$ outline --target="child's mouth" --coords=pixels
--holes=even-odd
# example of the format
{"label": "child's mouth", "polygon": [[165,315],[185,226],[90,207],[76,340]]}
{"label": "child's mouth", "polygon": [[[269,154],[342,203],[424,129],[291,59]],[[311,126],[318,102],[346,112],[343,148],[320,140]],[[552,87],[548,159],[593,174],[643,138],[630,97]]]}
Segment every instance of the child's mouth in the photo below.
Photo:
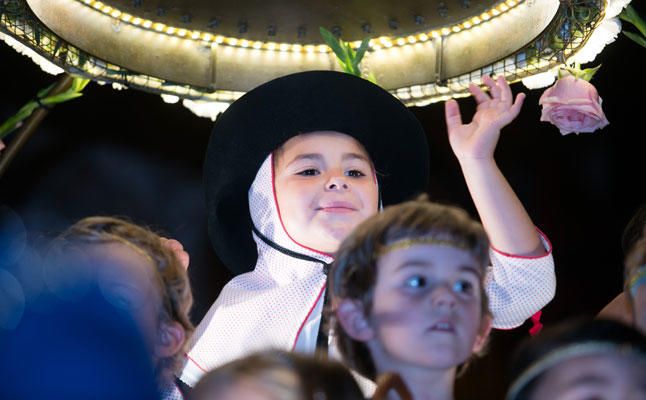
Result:
{"label": "child's mouth", "polygon": [[439,332],[454,333],[455,331],[454,327],[452,323],[448,321],[441,321],[432,325],[429,329],[429,331]]}
{"label": "child's mouth", "polygon": [[330,213],[348,213],[356,211],[356,209],[352,203],[341,201],[336,201],[321,205],[317,210]]}

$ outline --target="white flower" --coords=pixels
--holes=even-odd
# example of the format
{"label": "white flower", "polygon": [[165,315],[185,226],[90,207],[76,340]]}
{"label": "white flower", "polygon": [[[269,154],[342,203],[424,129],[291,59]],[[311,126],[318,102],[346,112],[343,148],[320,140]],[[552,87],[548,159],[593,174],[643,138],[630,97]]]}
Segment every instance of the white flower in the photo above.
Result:
{"label": "white flower", "polygon": [[549,86],[553,84],[556,79],[557,72],[553,70],[533,75],[522,79],[522,83],[529,89],[537,89]]}
{"label": "white flower", "polygon": [[65,72],[64,70],[46,59],[34,51],[30,48],[24,45],[10,36],[0,32],[0,40],[2,40],[17,51],[19,53],[31,58],[33,62],[40,66],[42,70],[48,73],[53,75],[57,75]]}
{"label": "white flower", "polygon": [[180,98],[178,96],[174,95],[165,94],[161,94],[161,96],[164,102],[170,104],[174,104],[178,102]]}
{"label": "white flower", "polygon": [[632,0],[608,0],[608,4],[606,8],[605,15],[605,19],[610,19],[618,16],[621,12]]}
{"label": "white flower", "polygon": [[214,102],[201,101],[197,101],[186,99],[183,101],[183,105],[194,113],[198,116],[203,117],[207,117],[214,121],[218,115],[226,110],[230,104],[229,103],[212,101]]}
{"label": "white flower", "polygon": [[619,18],[613,18],[608,20],[604,20],[594,31],[584,46],[574,55],[568,60],[568,64],[577,63],[584,64],[593,61],[597,55],[601,52],[606,45],[615,41],[621,30],[621,23]]}

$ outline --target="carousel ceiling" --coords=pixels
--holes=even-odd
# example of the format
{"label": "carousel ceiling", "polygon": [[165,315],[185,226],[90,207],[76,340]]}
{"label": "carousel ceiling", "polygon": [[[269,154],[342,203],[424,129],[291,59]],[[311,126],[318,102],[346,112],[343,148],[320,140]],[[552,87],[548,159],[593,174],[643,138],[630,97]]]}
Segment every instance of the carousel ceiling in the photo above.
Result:
{"label": "carousel ceiling", "polygon": [[356,47],[366,38],[370,38],[370,45],[361,65],[363,70],[375,75],[377,83],[411,106],[467,95],[469,82],[479,82],[483,74],[504,74],[510,82],[540,73],[562,64],[582,47],[603,18],[606,0],[401,0],[397,1],[337,0],[240,0],[229,2],[201,0],[5,0],[0,3],[0,30],[65,70],[103,81],[200,102],[230,102],[254,87],[276,77],[303,70],[340,69],[332,52],[318,33],[322,26]]}

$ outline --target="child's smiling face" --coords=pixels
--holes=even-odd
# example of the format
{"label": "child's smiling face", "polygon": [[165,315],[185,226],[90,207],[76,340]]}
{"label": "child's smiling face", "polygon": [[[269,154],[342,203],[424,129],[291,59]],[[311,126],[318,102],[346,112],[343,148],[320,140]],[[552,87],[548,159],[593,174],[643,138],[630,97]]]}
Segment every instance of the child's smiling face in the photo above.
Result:
{"label": "child's smiling face", "polygon": [[442,244],[415,244],[409,247],[394,249],[380,257],[377,263],[378,273],[374,291],[369,323],[373,331],[373,339],[367,342],[377,370],[401,370],[411,368],[436,369],[446,369],[455,367],[467,360],[473,352],[481,349],[489,332],[489,317],[482,314],[482,281],[483,268],[466,250]]}
{"label": "child's smiling face", "polygon": [[288,234],[298,243],[319,251],[331,253],[336,251],[341,241],[361,222],[378,211],[378,193],[374,170],[370,158],[362,145],[350,136],[336,132],[323,131],[299,135],[290,139],[274,153],[274,186],[281,219]]}

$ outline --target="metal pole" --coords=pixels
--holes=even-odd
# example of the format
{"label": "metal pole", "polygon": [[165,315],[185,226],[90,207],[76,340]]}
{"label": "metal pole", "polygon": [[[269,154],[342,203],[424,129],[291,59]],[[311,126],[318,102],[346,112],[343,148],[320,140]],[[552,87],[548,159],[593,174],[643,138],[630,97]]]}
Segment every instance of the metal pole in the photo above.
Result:
{"label": "metal pole", "polygon": [[[16,137],[8,144],[6,149],[0,153],[0,178],[1,178],[11,162],[23,146],[35,131],[50,110],[43,107],[39,107],[25,120],[22,126],[16,134]],[[73,80],[72,76],[66,73],[57,83],[47,95],[48,96],[59,94],[63,92],[69,88]]]}

